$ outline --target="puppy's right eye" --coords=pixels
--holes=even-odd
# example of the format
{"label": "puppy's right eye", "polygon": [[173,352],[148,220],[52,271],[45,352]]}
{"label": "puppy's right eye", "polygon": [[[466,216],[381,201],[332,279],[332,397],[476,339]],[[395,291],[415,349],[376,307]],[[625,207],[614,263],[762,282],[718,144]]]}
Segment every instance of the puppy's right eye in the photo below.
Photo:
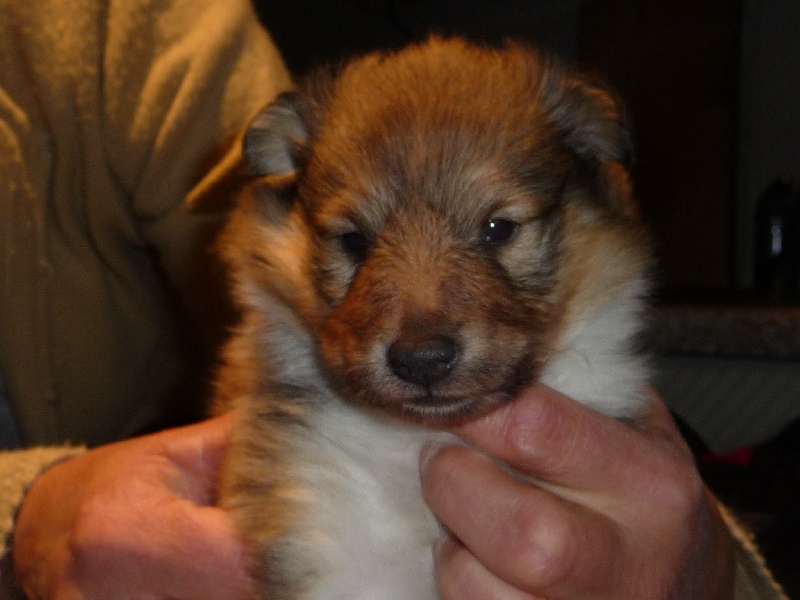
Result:
{"label": "puppy's right eye", "polygon": [[495,246],[501,245],[506,243],[513,239],[519,227],[517,223],[506,219],[494,218],[485,222],[482,229],[481,234],[482,241],[487,244]]}
{"label": "puppy's right eye", "polygon": [[339,243],[342,249],[354,263],[360,263],[364,261],[370,248],[370,243],[366,236],[357,231],[351,231],[338,236]]}

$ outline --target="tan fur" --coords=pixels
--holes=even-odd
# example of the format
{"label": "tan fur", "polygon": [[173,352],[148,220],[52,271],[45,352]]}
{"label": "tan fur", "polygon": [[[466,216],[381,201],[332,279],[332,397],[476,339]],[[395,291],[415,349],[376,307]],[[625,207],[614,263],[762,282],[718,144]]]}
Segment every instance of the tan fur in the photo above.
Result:
{"label": "tan fur", "polygon": [[244,146],[254,175],[224,236],[223,249],[234,275],[236,297],[244,312],[243,322],[226,349],[218,386],[220,406],[237,409],[240,418],[221,483],[221,505],[230,508],[252,545],[255,575],[269,599],[436,598],[428,554],[438,528],[419,497],[415,460],[421,447],[446,425],[469,419],[511,399],[537,377],[616,417],[633,417],[643,408],[645,367],[633,349],[649,257],[647,240],[638,219],[628,176],[629,136],[618,101],[608,90],[525,47],[512,44],[497,50],[437,38],[391,55],[374,54],[312,77],[296,94],[282,96],[255,120]]}

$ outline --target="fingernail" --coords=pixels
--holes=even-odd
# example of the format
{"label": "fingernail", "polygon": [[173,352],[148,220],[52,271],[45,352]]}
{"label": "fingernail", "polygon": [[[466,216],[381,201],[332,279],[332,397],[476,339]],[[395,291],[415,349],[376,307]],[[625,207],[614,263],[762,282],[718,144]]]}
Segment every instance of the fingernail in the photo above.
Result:
{"label": "fingernail", "polygon": [[442,448],[449,444],[439,441],[430,441],[422,448],[419,459],[419,468],[420,476],[424,477],[427,471],[429,463],[433,457],[437,455]]}
{"label": "fingernail", "polygon": [[446,545],[451,537],[447,530],[443,529],[439,537],[435,541],[433,545],[433,551],[434,559],[438,560],[444,550]]}
{"label": "fingernail", "polygon": [[448,556],[452,555],[462,544],[450,531],[443,527],[440,537],[434,542],[432,550],[435,564],[440,564],[443,560],[447,560]]}

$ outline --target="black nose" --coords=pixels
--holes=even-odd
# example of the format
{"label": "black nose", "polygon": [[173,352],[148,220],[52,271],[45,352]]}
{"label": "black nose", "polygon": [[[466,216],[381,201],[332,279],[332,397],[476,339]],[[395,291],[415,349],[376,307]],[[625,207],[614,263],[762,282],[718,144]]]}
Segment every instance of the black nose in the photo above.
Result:
{"label": "black nose", "polygon": [[427,387],[444,379],[450,374],[458,361],[459,355],[459,347],[457,342],[451,337],[444,335],[433,335],[431,336],[403,336],[392,343],[388,350],[387,361],[392,371],[398,378],[413,384]]}

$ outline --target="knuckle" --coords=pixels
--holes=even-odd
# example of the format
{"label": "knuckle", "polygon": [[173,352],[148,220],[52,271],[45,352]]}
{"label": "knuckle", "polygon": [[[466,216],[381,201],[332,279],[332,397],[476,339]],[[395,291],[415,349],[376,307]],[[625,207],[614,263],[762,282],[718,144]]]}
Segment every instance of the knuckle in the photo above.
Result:
{"label": "knuckle", "polygon": [[537,411],[534,416],[521,415],[508,423],[505,432],[505,443],[512,456],[530,469],[535,469],[538,476],[545,479],[552,475],[563,471],[565,462],[569,461],[567,452],[552,452],[552,439],[558,439],[565,448],[574,448],[576,444],[576,435],[564,420],[565,416],[557,411],[544,409]]}
{"label": "knuckle", "polygon": [[453,569],[443,569],[437,573],[437,586],[439,593],[440,600],[462,600],[465,596],[465,591],[463,587],[466,578],[457,575]]}
{"label": "knuckle", "polygon": [[566,519],[527,519],[514,525],[517,533],[511,538],[513,541],[509,548],[510,556],[518,561],[519,575],[521,581],[535,582],[536,587],[549,587],[567,579],[576,567],[578,555],[578,543],[581,535],[573,521]]}
{"label": "knuckle", "polygon": [[470,597],[470,592],[475,586],[473,579],[474,574],[469,563],[472,558],[464,548],[455,543],[450,542],[447,546],[443,545],[436,562],[436,581],[440,600],[464,600]]}
{"label": "knuckle", "polygon": [[421,479],[423,492],[426,496],[434,496],[447,489],[451,483],[450,478],[458,466],[459,459],[457,451],[455,452],[451,447],[444,447],[437,450],[433,455],[426,459],[421,474]]}
{"label": "knuckle", "polygon": [[665,475],[662,479],[657,493],[660,497],[660,503],[665,509],[663,514],[672,516],[676,518],[687,519],[696,514],[705,497],[703,482],[696,470],[690,465],[685,464],[681,461],[664,469]]}

